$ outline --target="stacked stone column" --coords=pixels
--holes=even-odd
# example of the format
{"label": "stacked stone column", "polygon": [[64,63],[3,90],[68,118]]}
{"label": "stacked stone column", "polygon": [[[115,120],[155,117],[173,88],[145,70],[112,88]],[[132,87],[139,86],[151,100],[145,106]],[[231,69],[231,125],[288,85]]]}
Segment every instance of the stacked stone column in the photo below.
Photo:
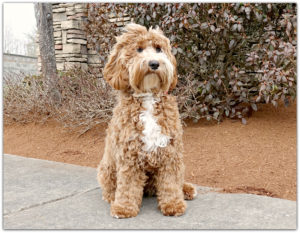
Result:
{"label": "stacked stone column", "polygon": [[[52,3],[53,13],[53,24],[54,32],[55,50],[55,54],[57,69],[61,71],[65,71],[74,68],[79,68],[83,70],[94,69],[99,69],[101,66],[100,54],[87,45],[87,37],[84,24],[87,22],[87,3]],[[116,23],[120,27],[124,26],[126,23],[130,22],[130,18],[127,14],[120,18],[112,14],[110,16],[110,21]],[[39,52],[37,50],[39,71],[41,71],[41,65]]]}
{"label": "stacked stone column", "polygon": [[56,61],[58,70],[67,70],[71,68],[80,68],[84,70],[88,69],[87,61],[88,59],[87,44],[87,40],[86,33],[84,29],[84,23],[87,17],[87,4],[83,3],[52,3],[53,9],[53,26],[54,30],[55,50]]}

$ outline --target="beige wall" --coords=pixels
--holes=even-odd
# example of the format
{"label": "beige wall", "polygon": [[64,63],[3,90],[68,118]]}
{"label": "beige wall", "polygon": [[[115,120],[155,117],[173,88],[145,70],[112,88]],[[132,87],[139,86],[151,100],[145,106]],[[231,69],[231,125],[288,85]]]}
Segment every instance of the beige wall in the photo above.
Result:
{"label": "beige wall", "polygon": [[37,57],[24,56],[22,55],[8,54],[4,53],[3,56],[3,72],[4,74],[7,72],[30,74],[38,74],[38,64]]}

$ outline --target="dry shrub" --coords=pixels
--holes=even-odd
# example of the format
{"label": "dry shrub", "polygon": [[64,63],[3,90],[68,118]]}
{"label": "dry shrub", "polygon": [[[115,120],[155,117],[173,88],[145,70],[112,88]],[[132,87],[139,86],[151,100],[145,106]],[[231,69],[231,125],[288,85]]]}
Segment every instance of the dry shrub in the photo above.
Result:
{"label": "dry shrub", "polygon": [[79,128],[82,134],[83,133],[97,124],[107,122],[111,117],[113,108],[115,101],[113,91],[109,85],[101,78],[97,77],[97,74],[94,74],[78,70],[72,70],[61,74],[57,84],[59,90],[61,94],[61,99],[60,104],[54,105],[56,114],[55,118],[59,121],[64,123],[64,127],[75,128]]}
{"label": "dry shrub", "polygon": [[47,82],[40,76],[27,76],[12,74],[4,76],[4,123],[7,124],[14,122],[20,122],[24,123],[33,122],[43,122],[49,118],[54,119],[70,129],[83,133],[98,124],[109,120],[112,114],[112,110],[114,103],[114,95],[111,87],[104,82],[103,79],[98,78],[96,74],[79,70],[71,70],[71,71],[60,73],[58,81],[55,85],[55,91],[59,97],[54,101],[50,96],[48,89]]}
{"label": "dry shrub", "polygon": [[52,112],[49,103],[49,99],[46,94],[44,90],[43,81],[40,76],[26,76],[20,73],[5,73],[3,77],[3,95],[4,123],[7,124],[14,122],[26,123],[31,122],[44,122],[47,118],[52,116]]}

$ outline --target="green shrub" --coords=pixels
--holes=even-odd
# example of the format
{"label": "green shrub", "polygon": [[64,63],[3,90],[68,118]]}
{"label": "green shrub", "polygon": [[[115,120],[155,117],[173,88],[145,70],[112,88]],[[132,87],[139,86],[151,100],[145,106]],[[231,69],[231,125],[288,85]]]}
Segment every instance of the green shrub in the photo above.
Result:
{"label": "green shrub", "polygon": [[225,116],[232,118],[241,118],[243,123],[247,122],[244,118],[250,110],[257,110],[257,103],[272,103],[275,107],[281,99],[287,105],[290,98],[294,99],[296,95],[296,30],[297,26],[296,5],[288,3],[280,4],[210,3],[170,3],[166,4],[154,3],[136,4],[132,3],[124,4],[99,3],[89,5],[87,30],[90,36],[88,45],[98,49],[102,58],[103,66],[110,50],[115,41],[114,36],[119,34],[119,28],[116,22],[111,22],[110,14],[118,18],[127,15],[131,16],[134,22],[141,24],[147,27],[158,25],[170,40],[173,47],[173,53],[176,57],[178,65],[179,82],[174,92],[178,97],[179,109],[183,119],[192,118],[196,121],[202,118],[220,120]]}

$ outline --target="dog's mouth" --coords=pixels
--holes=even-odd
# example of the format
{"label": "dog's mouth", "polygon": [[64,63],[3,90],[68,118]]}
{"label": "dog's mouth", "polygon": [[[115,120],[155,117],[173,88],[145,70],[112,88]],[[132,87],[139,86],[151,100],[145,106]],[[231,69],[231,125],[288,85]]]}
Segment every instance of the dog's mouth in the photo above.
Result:
{"label": "dog's mouth", "polygon": [[139,89],[143,92],[150,92],[154,93],[159,91],[161,89],[161,85],[162,81],[161,78],[158,73],[154,72],[150,72],[146,73],[143,79],[142,78],[139,85]]}
{"label": "dog's mouth", "polygon": [[156,70],[151,69],[148,65],[149,62],[146,59],[145,62],[139,63],[132,63],[137,65],[134,65],[129,70],[129,79],[131,87],[133,88],[136,93],[158,93],[167,91],[169,87],[170,83],[170,75],[166,67],[165,63],[161,62],[160,61],[160,65],[159,69],[154,69]]}

